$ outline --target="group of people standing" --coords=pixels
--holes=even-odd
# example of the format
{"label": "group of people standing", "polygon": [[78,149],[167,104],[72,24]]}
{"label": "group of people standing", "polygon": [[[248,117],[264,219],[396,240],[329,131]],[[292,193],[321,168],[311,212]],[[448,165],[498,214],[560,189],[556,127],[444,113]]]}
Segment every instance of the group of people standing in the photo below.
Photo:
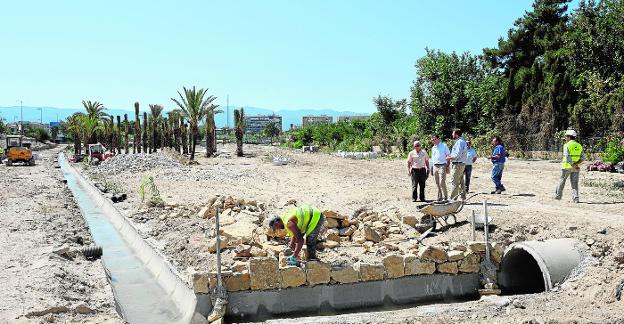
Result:
{"label": "group of people standing", "polygon": [[[413,143],[413,149],[410,153],[407,160],[408,173],[412,181],[412,201],[425,201],[425,183],[430,174],[434,177],[437,188],[437,200],[440,201],[449,199],[446,183],[447,174],[451,175],[452,190],[450,198],[454,200],[459,198],[466,199],[466,195],[470,190],[470,182],[473,164],[477,159],[477,153],[470,143],[463,138],[461,130],[455,128],[452,133],[452,137],[455,141],[451,149],[436,135],[431,135],[431,159],[419,139]],[[492,140],[493,151],[489,159],[493,162],[492,177],[495,187],[493,194],[499,194],[506,190],[501,181],[506,155],[504,147],[500,138],[496,135]]]}

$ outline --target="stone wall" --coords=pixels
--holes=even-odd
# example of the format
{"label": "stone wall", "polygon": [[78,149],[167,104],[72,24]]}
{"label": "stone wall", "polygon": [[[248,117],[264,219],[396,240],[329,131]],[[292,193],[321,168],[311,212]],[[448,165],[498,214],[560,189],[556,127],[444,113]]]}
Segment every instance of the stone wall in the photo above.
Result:
{"label": "stone wall", "polygon": [[[249,258],[247,262],[236,267],[235,271],[227,271],[223,272],[225,288],[229,291],[260,290],[281,289],[305,286],[350,284],[351,283],[401,278],[402,277],[428,275],[437,273],[454,275],[466,273],[478,273],[480,269],[480,264],[485,254],[485,244],[481,242],[469,242],[465,244],[453,244],[452,250],[434,246],[425,246],[419,249],[417,254],[402,254],[398,253],[387,255],[378,263],[368,263],[359,261],[353,264],[345,265],[334,265],[321,261],[314,261],[302,262],[301,267],[280,265],[280,260],[275,256]],[[196,294],[208,293],[210,288],[216,285],[216,272],[194,272],[190,275],[189,282]],[[498,267],[503,253],[503,246],[499,244],[492,244],[491,249],[492,260]]]}

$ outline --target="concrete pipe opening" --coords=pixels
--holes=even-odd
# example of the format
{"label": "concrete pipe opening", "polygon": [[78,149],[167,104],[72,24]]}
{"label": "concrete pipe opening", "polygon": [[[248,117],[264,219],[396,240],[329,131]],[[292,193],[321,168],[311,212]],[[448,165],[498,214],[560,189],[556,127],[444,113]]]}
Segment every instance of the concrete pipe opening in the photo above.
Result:
{"label": "concrete pipe opening", "polygon": [[499,285],[504,294],[522,294],[537,293],[551,290],[554,286],[564,282],[575,268],[579,266],[587,251],[587,247],[576,239],[556,239],[554,240],[517,242],[511,245],[506,250],[501,262],[501,267],[498,277]]}

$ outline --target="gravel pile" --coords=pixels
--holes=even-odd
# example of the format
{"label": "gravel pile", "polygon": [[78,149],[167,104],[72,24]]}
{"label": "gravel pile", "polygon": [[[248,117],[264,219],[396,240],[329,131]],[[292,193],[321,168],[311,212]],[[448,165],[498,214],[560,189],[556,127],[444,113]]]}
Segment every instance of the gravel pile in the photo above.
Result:
{"label": "gravel pile", "polygon": [[113,173],[126,172],[130,172],[134,173],[141,172],[158,168],[188,168],[179,162],[169,157],[159,154],[147,154],[141,153],[139,154],[123,154],[117,155],[101,163],[97,168],[99,172]]}
{"label": "gravel pile", "polygon": [[216,166],[210,169],[204,169],[192,168],[184,165],[178,168],[174,168],[161,173],[159,176],[160,179],[180,181],[196,181],[211,180],[229,182],[237,180],[243,177],[249,176],[248,174],[225,167],[220,166]]}

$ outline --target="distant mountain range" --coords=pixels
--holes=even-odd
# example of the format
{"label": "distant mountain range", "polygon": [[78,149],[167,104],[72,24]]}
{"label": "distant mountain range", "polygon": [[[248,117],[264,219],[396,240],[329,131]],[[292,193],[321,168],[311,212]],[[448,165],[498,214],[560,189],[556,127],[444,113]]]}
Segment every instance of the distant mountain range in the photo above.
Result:
{"label": "distant mountain range", "polygon": [[[246,116],[257,115],[269,115],[274,113],[282,116],[282,126],[284,130],[289,129],[291,124],[296,125],[301,125],[303,116],[312,115],[323,115],[332,116],[335,122],[338,116],[369,115],[369,114],[358,113],[347,111],[338,111],[329,109],[315,110],[311,109],[299,110],[272,110],[263,108],[251,107],[244,107]],[[35,107],[23,106],[23,117],[24,121],[40,122],[48,123],[62,120],[76,112],[82,112],[85,110],[81,108]],[[20,106],[13,106],[11,107],[0,107],[0,116],[6,121],[10,123],[20,120]],[[215,120],[217,127],[225,127],[228,123],[228,119],[226,113],[226,107],[219,107],[225,112],[216,115]],[[129,120],[134,120],[134,111],[118,109],[107,109],[106,112],[114,116],[119,115],[123,118],[123,114],[128,114]],[[233,110],[240,107],[229,106],[229,125],[233,126]]]}

